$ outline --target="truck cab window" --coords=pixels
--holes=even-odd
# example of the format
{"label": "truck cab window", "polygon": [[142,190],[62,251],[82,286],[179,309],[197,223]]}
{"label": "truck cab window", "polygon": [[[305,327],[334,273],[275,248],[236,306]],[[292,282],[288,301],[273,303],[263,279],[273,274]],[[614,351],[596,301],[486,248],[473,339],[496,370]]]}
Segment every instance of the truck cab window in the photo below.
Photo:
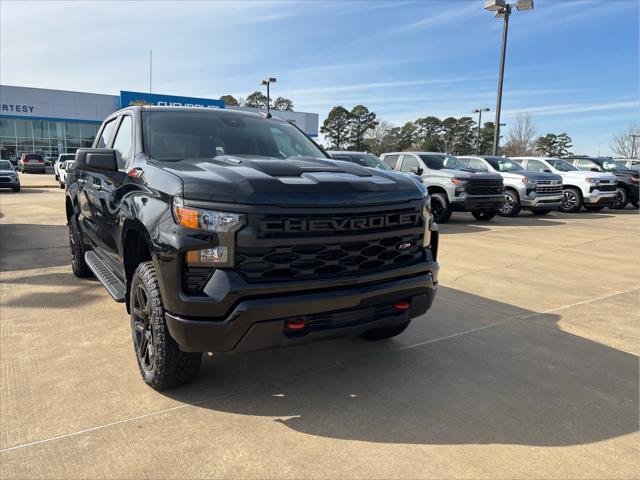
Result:
{"label": "truck cab window", "polygon": [[116,152],[116,157],[119,170],[123,170],[128,161],[130,160],[132,151],[132,132],[131,117],[128,115],[124,116],[124,117],[116,135],[115,140],[113,144],[113,148]]}

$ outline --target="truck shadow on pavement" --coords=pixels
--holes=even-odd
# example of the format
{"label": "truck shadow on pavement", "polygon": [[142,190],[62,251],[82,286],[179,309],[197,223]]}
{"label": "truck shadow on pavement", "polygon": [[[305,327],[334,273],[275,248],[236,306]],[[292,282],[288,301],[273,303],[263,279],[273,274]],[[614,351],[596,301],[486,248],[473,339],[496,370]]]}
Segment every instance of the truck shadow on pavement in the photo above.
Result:
{"label": "truck shadow on pavement", "polygon": [[638,362],[636,356],[581,337],[558,331],[559,315],[541,314],[441,286],[436,304],[427,316],[414,321],[405,334],[389,341],[372,343],[359,339],[340,340],[281,350],[205,357],[201,376],[195,383],[165,393],[170,397],[197,407],[236,414],[268,417],[298,432],[335,439],[383,443],[438,444],[511,444],[545,446],[565,446],[591,443],[635,432],[638,428]]}
{"label": "truck shadow on pavement", "polygon": [[29,269],[54,267],[70,264],[70,253],[68,243],[68,230],[66,225],[30,224],[1,223],[0,227],[1,231],[0,244],[2,251],[0,255],[0,272],[23,270],[27,264]]}

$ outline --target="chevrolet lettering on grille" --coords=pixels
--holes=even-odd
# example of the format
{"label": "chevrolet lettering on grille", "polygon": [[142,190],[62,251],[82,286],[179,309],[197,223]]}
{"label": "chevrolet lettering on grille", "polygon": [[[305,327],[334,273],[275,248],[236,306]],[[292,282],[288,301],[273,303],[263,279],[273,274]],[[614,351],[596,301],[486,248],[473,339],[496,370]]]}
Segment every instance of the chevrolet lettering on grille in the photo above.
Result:
{"label": "chevrolet lettering on grille", "polygon": [[380,228],[399,226],[414,226],[418,224],[419,220],[419,213],[405,213],[403,214],[380,215],[365,217],[343,218],[299,219],[273,220],[262,221],[260,224],[260,230],[265,233],[275,233],[284,232],[289,233],[312,232],[338,232],[364,230],[372,230]]}

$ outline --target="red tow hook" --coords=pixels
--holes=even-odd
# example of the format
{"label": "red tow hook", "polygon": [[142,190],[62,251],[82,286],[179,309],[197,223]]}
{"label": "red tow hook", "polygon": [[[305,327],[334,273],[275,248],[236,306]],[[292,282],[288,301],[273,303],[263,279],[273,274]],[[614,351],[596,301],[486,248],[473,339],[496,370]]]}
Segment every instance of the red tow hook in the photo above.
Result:
{"label": "red tow hook", "polygon": [[285,322],[285,329],[290,330],[301,330],[305,328],[306,324],[304,319],[302,318],[297,318],[299,319],[295,319],[287,320]]}
{"label": "red tow hook", "polygon": [[398,310],[405,311],[409,309],[410,307],[410,302],[406,300],[400,300],[394,303],[393,302],[393,307]]}

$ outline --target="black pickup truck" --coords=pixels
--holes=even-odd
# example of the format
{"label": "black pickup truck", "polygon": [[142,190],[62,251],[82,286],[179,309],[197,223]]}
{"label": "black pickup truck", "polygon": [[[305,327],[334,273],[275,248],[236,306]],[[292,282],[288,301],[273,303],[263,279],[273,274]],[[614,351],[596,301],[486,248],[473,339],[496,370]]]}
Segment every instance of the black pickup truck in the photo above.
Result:
{"label": "black pickup truck", "polygon": [[92,148],[77,150],[75,166],[69,171],[66,204],[73,273],[80,277],[95,275],[117,302],[125,302],[130,318],[134,348],[144,382],[159,390],[190,381],[199,373],[202,352],[248,351],[303,343],[323,338],[358,334],[373,341],[401,334],[412,318],[423,314],[431,307],[437,288],[437,227],[432,220],[428,195],[421,183],[404,174],[366,168],[333,159],[293,124],[264,115],[213,109],[135,106],[121,110],[105,119]]}

